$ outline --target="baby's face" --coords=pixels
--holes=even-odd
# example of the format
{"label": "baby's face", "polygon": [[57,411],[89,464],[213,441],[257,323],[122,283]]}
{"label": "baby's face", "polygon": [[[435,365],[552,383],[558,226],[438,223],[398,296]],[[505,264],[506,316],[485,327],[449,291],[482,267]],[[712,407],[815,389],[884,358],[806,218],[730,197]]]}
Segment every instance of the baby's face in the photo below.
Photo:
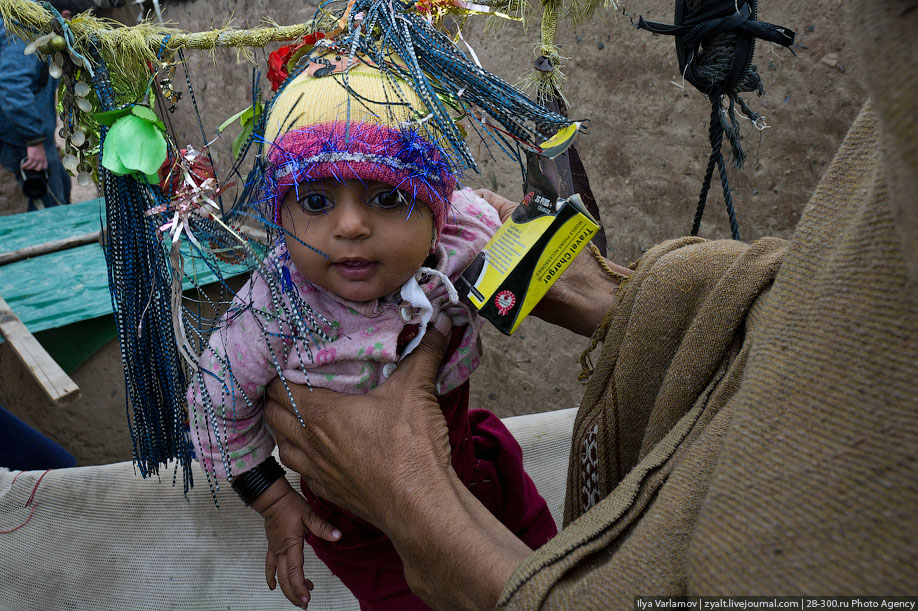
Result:
{"label": "baby's face", "polygon": [[285,236],[287,248],[295,267],[310,281],[344,298],[355,301],[368,301],[385,296],[396,290],[420,268],[430,251],[434,229],[432,212],[422,202],[410,202],[405,195],[388,184],[372,181],[321,179],[302,183],[290,189],[284,200],[280,221],[286,231],[327,256],[315,252],[289,235]]}

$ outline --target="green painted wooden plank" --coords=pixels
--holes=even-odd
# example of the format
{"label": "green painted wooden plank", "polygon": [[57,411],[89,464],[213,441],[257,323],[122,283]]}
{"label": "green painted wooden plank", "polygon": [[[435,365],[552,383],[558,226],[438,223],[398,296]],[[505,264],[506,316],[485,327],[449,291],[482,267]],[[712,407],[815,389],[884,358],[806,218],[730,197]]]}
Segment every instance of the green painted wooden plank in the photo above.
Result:
{"label": "green painted wooden plank", "polygon": [[67,374],[71,374],[90,357],[110,341],[117,337],[114,318],[111,314],[92,319],[78,322],[59,328],[46,330],[35,334],[36,338],[49,354]]}
{"label": "green painted wooden plank", "polygon": [[109,294],[105,261],[99,243],[79,247],[16,262],[0,267],[0,294],[32,333],[53,328],[111,313],[112,308]]}
{"label": "green painted wooden plank", "polygon": [[[61,327],[112,313],[104,255],[100,245],[94,243],[0,266],[0,294],[32,333]],[[0,217],[0,253],[98,230],[100,213],[104,213],[101,199],[55,207],[40,211]],[[186,273],[195,278],[199,287],[216,282],[216,275],[192,257],[184,244]],[[220,269],[225,280],[247,272],[247,267],[221,264]],[[187,279],[183,284],[186,290],[194,286]]]}
{"label": "green painted wooden plank", "polygon": [[30,246],[81,235],[100,230],[104,216],[104,200],[100,198],[63,206],[58,206],[37,211],[12,215],[0,216],[0,252],[9,252]]}
{"label": "green painted wooden plank", "polygon": [[[33,333],[112,313],[105,261],[100,244],[92,244],[13,263],[0,267],[0,293],[24,324]],[[206,286],[218,280],[210,270],[186,257],[186,273],[195,275],[198,286]],[[246,272],[247,267],[221,265],[221,274],[227,279]],[[183,284],[185,290],[194,287],[187,279]]]}

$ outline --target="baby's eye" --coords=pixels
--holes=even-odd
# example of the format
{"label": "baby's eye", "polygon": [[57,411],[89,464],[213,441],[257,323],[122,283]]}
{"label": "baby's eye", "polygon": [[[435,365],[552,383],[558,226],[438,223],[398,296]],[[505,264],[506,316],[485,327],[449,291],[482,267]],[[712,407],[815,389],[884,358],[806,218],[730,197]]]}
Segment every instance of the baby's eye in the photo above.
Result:
{"label": "baby's eye", "polygon": [[396,189],[390,191],[382,191],[376,194],[369,200],[368,205],[374,206],[384,210],[390,210],[398,208],[407,203],[406,196],[400,191]]}
{"label": "baby's eye", "polygon": [[334,206],[333,202],[325,195],[318,193],[309,193],[301,197],[299,201],[304,211],[311,213],[319,213],[326,212]]}

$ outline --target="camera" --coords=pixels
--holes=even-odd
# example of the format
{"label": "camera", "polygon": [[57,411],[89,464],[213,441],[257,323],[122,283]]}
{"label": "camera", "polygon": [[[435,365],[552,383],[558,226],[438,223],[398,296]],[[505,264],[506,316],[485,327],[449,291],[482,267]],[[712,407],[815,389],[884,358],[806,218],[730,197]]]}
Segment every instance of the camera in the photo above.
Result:
{"label": "camera", "polygon": [[20,167],[22,193],[30,200],[34,200],[41,199],[47,192],[47,186],[48,176],[47,171],[27,170]]}

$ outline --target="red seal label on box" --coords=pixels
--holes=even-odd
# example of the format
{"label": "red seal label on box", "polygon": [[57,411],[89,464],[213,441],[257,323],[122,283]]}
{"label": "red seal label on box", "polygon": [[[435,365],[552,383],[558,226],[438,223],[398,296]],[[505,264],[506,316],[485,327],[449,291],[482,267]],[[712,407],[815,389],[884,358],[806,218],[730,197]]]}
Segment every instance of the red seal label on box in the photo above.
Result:
{"label": "red seal label on box", "polygon": [[508,314],[509,310],[513,308],[516,303],[516,297],[510,290],[503,290],[496,295],[495,300],[495,304],[498,310],[499,314],[503,316]]}

